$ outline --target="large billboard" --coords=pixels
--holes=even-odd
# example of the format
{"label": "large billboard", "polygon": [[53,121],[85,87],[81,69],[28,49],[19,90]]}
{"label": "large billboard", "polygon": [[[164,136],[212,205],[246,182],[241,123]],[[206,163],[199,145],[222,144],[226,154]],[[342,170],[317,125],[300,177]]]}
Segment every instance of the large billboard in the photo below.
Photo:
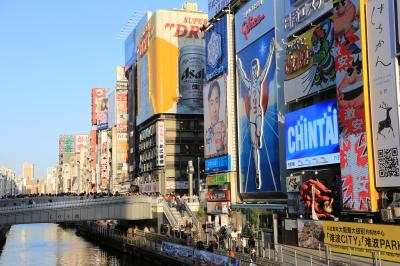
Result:
{"label": "large billboard", "polygon": [[339,135],[336,103],[335,99],[329,101],[323,102],[292,112],[286,114],[285,119],[285,124],[286,130],[285,134],[286,140],[286,161],[287,169],[303,168],[322,165],[335,164],[340,162],[339,145]]}
{"label": "large billboard", "polygon": [[227,153],[227,120],[226,103],[227,105],[226,96],[226,75],[222,75],[205,85],[203,91],[204,115],[204,152],[205,158],[216,157]]}
{"label": "large billboard", "polygon": [[[331,10],[333,6],[333,0],[285,0],[285,11],[284,26],[286,31],[286,35],[289,36],[295,33],[305,27],[309,25],[314,21]],[[347,2],[351,2],[352,0],[347,1],[340,1],[344,3]],[[345,13],[343,10],[340,12]]]}
{"label": "large billboard", "polygon": [[228,35],[227,30],[228,16],[224,16],[210,29],[206,33],[206,79],[210,80],[228,71]]}
{"label": "large billboard", "polygon": [[75,152],[78,153],[81,151],[82,147],[83,147],[88,144],[89,140],[89,135],[87,134],[76,134],[75,137]]}
{"label": "large billboard", "polygon": [[275,24],[274,17],[274,0],[252,0],[244,5],[237,13],[235,16],[235,39],[236,51],[238,52],[253,42],[261,36],[267,32],[273,29]]}
{"label": "large billboard", "polygon": [[109,165],[109,157],[108,144],[109,146],[108,140],[108,136],[106,131],[102,131],[100,134],[100,172],[101,188],[103,191],[108,189],[109,175],[110,168]]}
{"label": "large billboard", "polygon": [[118,132],[127,132],[128,122],[128,92],[126,91],[117,91],[116,94],[116,106],[117,104],[116,113],[116,120],[117,128]]}
{"label": "large billboard", "polygon": [[108,102],[108,98],[103,98],[100,103],[97,113],[97,129],[100,130],[107,129],[108,127],[108,108],[109,110]]}
{"label": "large billboard", "polygon": [[275,80],[276,72],[274,37],[275,35],[274,30],[271,30],[241,51],[237,55],[238,89],[238,137],[239,159],[239,172],[241,184],[241,192],[280,192],[281,186],[279,168],[279,151],[277,103],[277,92]]}
{"label": "large billboard", "polygon": [[92,125],[98,125],[98,115],[102,101],[106,96],[106,89],[102,88],[93,88],[92,91],[92,116],[91,114],[92,120]]}
{"label": "large billboard", "polygon": [[286,49],[286,79],[284,83],[284,88],[285,102],[289,102],[297,100],[325,89],[329,89],[336,86],[335,60],[331,52],[334,41],[334,29],[332,21],[328,19],[322,22],[288,43]]}
{"label": "large billboard", "polygon": [[370,93],[372,133],[374,137],[373,145],[375,164],[375,178],[377,187],[400,187],[400,181],[399,153],[400,149],[399,122],[398,83],[398,68],[392,48],[394,36],[392,11],[393,7],[391,0],[371,0],[366,4],[367,22],[367,33],[368,49],[368,58]]}
{"label": "large billboard", "polygon": [[138,103],[137,126],[155,114],[166,113],[202,114],[202,90],[205,78],[205,46],[204,33],[200,31],[200,27],[207,22],[207,15],[199,12],[190,12],[182,10],[160,10],[155,13],[144,28],[141,35],[141,39],[138,43]]}

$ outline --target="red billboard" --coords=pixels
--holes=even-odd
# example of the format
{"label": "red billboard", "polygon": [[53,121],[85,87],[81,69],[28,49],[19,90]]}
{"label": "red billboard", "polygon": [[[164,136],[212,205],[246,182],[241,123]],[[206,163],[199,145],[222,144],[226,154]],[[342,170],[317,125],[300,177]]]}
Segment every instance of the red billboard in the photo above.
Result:
{"label": "red billboard", "polygon": [[89,139],[89,135],[87,134],[76,134],[75,137],[75,152],[77,153],[81,151],[82,147],[88,144]]}
{"label": "red billboard", "polygon": [[93,88],[92,91],[92,119],[92,125],[97,125],[98,119],[98,114],[102,101],[106,96],[106,89],[102,88]]}

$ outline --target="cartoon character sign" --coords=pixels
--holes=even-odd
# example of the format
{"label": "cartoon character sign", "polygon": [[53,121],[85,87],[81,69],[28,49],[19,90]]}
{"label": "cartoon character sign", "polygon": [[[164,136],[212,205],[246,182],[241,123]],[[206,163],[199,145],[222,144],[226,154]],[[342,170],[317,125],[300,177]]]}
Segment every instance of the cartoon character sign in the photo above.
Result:
{"label": "cartoon character sign", "polygon": [[240,171],[242,192],[280,191],[278,143],[277,107],[275,78],[276,65],[274,61],[274,31],[270,31],[237,54],[237,68],[239,80],[239,133]]}
{"label": "cartoon character sign", "polygon": [[336,83],[335,62],[334,58],[331,53],[331,48],[333,47],[334,35],[333,26],[331,20],[325,20],[320,24],[300,36],[287,44],[286,55],[286,66],[285,95],[285,101],[290,102],[309,95],[321,90],[328,89],[334,87]]}

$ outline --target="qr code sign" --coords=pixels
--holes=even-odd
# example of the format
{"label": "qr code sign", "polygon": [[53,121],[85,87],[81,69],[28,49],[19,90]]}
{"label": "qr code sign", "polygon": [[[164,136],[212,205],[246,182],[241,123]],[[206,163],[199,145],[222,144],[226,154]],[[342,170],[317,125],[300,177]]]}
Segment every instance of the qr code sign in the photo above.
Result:
{"label": "qr code sign", "polygon": [[389,148],[391,149],[386,149],[378,150],[378,162],[379,176],[385,178],[383,177],[399,176],[400,174],[398,155],[398,149],[396,148]]}

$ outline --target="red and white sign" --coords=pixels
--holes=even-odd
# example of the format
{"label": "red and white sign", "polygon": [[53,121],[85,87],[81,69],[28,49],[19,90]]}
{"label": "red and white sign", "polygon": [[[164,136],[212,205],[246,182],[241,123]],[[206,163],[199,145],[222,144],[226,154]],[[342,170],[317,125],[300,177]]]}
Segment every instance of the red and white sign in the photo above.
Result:
{"label": "red and white sign", "polygon": [[105,184],[107,185],[107,182],[109,177],[109,165],[108,146],[108,139],[107,132],[101,132],[101,147],[100,170],[100,174],[102,185],[102,189],[107,189],[107,187]]}
{"label": "red and white sign", "polygon": [[212,202],[225,201],[230,201],[230,191],[228,190],[215,190],[213,191],[209,191],[208,194],[208,201]]}
{"label": "red and white sign", "polygon": [[82,147],[88,144],[89,140],[89,135],[87,134],[76,134],[75,137],[75,152],[78,153],[81,151]]}

